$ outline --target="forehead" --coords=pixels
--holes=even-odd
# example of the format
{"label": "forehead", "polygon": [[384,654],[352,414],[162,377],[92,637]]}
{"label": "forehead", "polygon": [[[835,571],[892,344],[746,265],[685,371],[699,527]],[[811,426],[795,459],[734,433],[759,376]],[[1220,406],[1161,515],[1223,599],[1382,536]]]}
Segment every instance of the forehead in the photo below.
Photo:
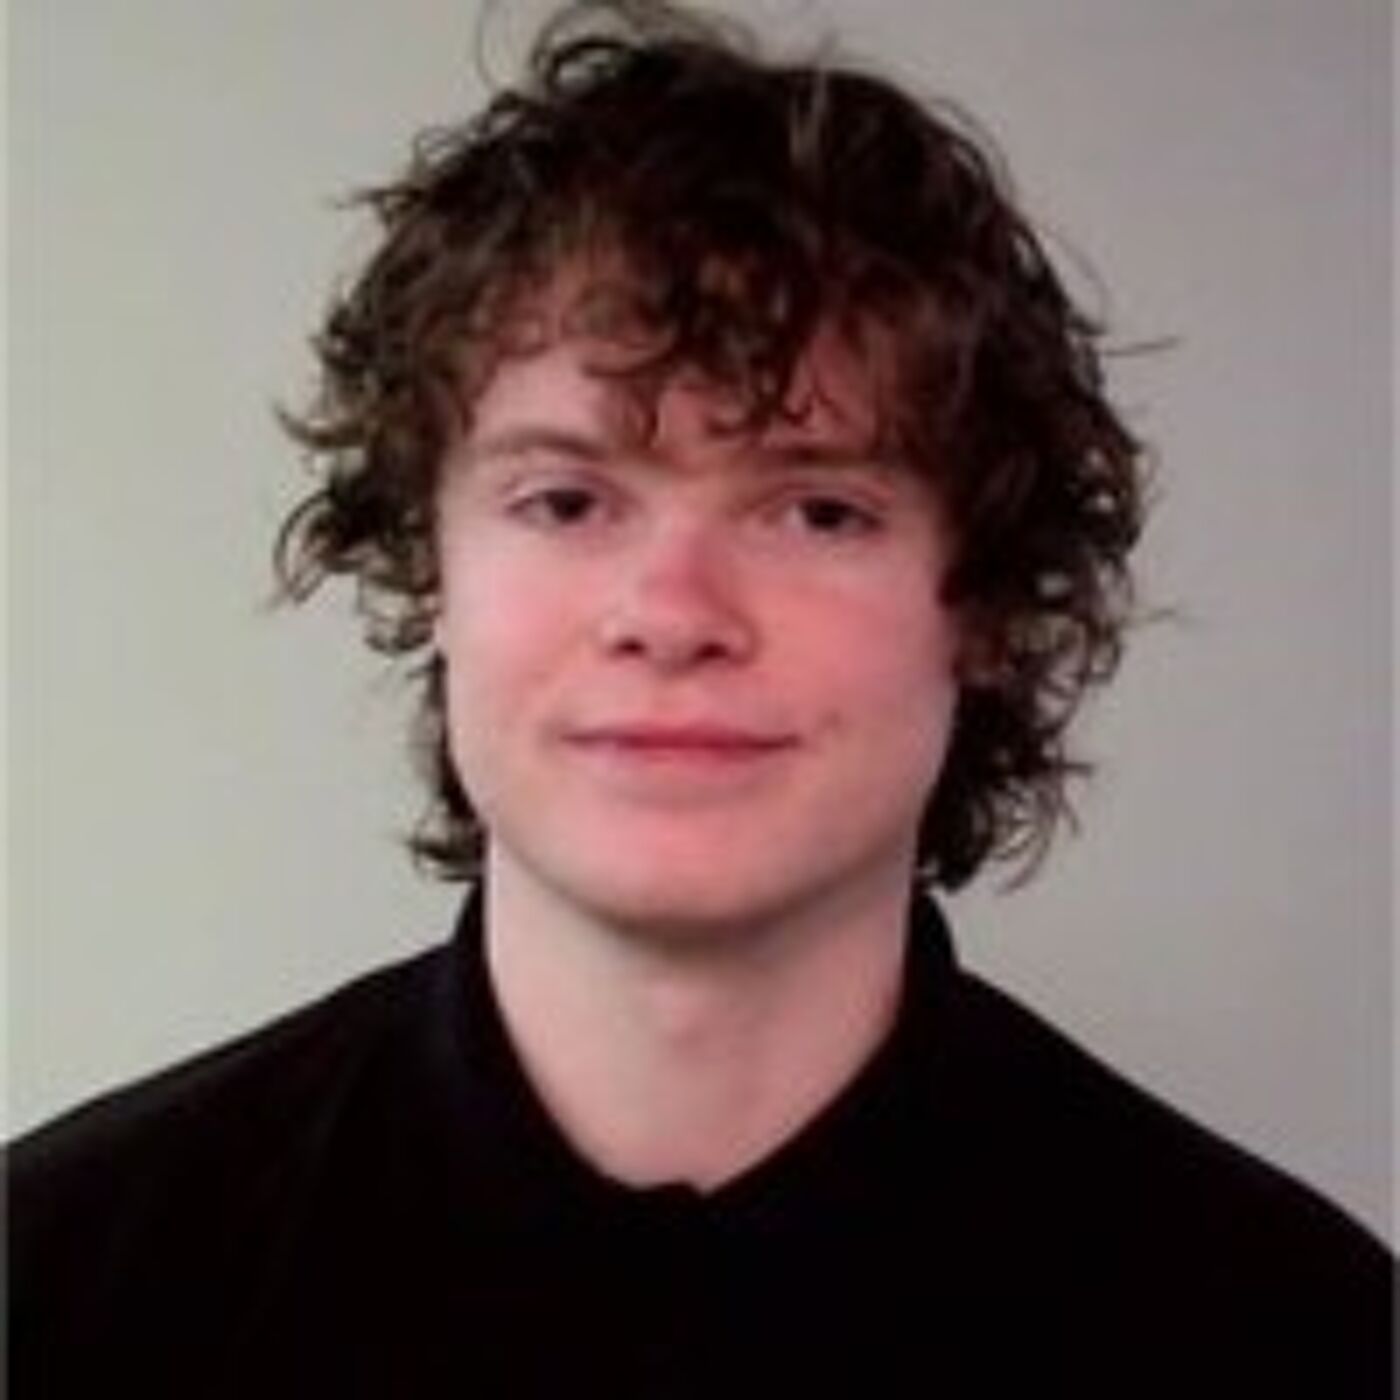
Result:
{"label": "forehead", "polygon": [[709,435],[734,436],[783,445],[839,448],[864,455],[878,455],[889,382],[886,339],[872,325],[840,326],[834,315],[819,317],[811,330],[782,357],[719,360],[718,367],[703,360],[704,342],[692,347],[679,332],[648,313],[644,288],[613,267],[574,263],[562,268],[543,286],[524,296],[512,311],[499,352],[468,408],[465,425],[471,438],[491,430],[504,419],[533,417],[628,438],[650,438],[678,417]]}

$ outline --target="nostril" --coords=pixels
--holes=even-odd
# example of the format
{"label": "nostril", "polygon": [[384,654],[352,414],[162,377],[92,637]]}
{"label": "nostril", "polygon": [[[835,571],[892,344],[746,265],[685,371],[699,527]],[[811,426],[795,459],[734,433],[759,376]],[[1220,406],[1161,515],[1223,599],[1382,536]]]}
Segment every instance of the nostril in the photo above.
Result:
{"label": "nostril", "polygon": [[740,660],[752,654],[757,640],[751,623],[735,610],[710,607],[684,609],[633,606],[615,610],[601,619],[597,631],[600,647],[614,657],[645,660],[660,668],[675,669],[724,660]]}
{"label": "nostril", "polygon": [[710,522],[673,518],[658,523],[638,546],[604,603],[597,630],[602,647],[614,657],[644,658],[659,667],[671,669],[747,656],[755,648],[756,634],[744,594],[742,579],[733,568],[723,534]]}

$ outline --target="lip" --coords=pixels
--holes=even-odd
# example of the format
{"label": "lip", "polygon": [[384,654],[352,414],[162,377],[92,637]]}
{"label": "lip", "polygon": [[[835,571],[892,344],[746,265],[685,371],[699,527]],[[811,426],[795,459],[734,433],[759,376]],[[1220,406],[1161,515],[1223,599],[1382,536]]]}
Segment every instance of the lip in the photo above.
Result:
{"label": "lip", "polygon": [[759,757],[792,747],[797,743],[795,737],[705,722],[695,723],[663,724],[643,722],[593,725],[566,732],[565,741],[576,747],[628,755],[723,760],[736,760]]}

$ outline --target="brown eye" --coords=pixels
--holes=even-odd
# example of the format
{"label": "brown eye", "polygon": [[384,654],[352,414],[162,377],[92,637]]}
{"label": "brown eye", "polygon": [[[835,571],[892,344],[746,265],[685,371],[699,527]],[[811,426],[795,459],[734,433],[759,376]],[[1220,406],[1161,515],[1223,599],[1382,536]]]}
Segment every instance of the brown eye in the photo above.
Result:
{"label": "brown eye", "polygon": [[804,530],[814,534],[840,536],[869,534],[879,528],[880,520],[873,512],[862,506],[838,496],[813,495],[802,498],[793,504]]}
{"label": "brown eye", "polygon": [[600,509],[601,503],[597,493],[585,487],[573,486],[554,486],[538,490],[514,502],[511,508],[511,513],[531,523],[547,528],[566,528],[584,523]]}

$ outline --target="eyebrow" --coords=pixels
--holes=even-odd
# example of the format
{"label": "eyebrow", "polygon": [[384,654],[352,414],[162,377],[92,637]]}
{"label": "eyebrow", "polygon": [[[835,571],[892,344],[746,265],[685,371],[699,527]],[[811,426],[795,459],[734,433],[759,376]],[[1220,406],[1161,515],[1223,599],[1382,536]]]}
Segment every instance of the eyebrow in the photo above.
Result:
{"label": "eyebrow", "polygon": [[610,449],[607,440],[585,432],[549,426],[526,424],[507,428],[468,441],[468,453],[472,460],[522,456],[534,451],[546,451],[590,461],[600,461],[606,457]]}
{"label": "eyebrow", "polygon": [[840,470],[879,470],[890,469],[896,465],[893,459],[873,448],[856,444],[796,443],[766,446],[756,454],[761,461],[772,463],[776,467],[811,467]]}
{"label": "eyebrow", "polygon": [[[596,463],[606,461],[620,446],[615,440],[595,433],[550,425],[529,423],[506,427],[469,441],[468,452],[472,461],[505,459],[526,456],[533,452],[553,453],[584,462]],[[752,454],[754,466],[775,471],[815,468],[823,470],[861,472],[896,470],[899,462],[885,454],[854,444],[792,441],[754,446]]]}

